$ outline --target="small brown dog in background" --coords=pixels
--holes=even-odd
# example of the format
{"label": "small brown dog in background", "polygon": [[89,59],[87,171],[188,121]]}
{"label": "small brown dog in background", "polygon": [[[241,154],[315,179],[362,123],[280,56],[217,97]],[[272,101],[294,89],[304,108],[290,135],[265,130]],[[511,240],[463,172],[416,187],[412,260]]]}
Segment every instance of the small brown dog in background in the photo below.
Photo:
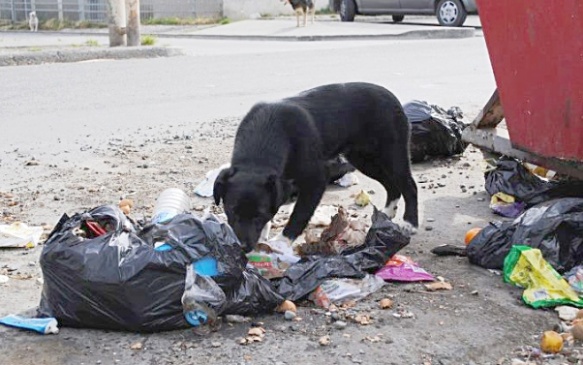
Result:
{"label": "small brown dog in background", "polygon": [[311,14],[311,23],[314,24],[315,12],[315,0],[281,0],[286,4],[290,4],[294,10],[296,14],[297,22],[297,27],[300,27],[300,14],[303,14],[303,26],[307,26],[307,15],[309,11]]}

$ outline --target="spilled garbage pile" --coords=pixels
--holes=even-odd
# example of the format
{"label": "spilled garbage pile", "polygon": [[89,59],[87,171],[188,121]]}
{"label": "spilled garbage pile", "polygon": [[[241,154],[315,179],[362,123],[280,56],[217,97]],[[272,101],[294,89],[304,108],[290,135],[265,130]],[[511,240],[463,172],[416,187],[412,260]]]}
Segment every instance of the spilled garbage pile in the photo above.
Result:
{"label": "spilled garbage pile", "polygon": [[[434,281],[433,276],[420,268],[408,258],[396,253],[409,244],[410,237],[377,208],[368,219],[342,207],[322,206],[314,216],[303,243],[283,252],[261,243],[256,251],[246,254],[229,225],[208,211],[200,217],[190,212],[188,196],[179,189],[168,189],[160,195],[151,219],[137,220],[132,218],[132,201],[124,200],[117,205],[104,205],[69,216],[64,214],[44,243],[40,259],[44,282],[37,318],[23,318],[11,315],[0,319],[1,324],[47,333],[58,333],[57,326],[147,332],[192,328],[199,334],[219,330],[222,320],[279,312],[286,303],[303,302],[325,308],[364,298],[382,288],[386,281]],[[262,339],[258,333],[251,341]]]}

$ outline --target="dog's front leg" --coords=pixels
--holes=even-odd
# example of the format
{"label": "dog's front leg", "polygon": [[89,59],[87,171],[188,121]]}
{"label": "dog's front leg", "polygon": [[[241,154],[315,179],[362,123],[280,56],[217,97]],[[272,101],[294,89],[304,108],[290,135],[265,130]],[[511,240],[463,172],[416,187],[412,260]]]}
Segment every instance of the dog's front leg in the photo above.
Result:
{"label": "dog's front leg", "polygon": [[292,241],[302,234],[317,207],[321,200],[326,188],[326,182],[325,173],[323,172],[314,177],[308,175],[302,180],[308,182],[298,186],[299,190],[299,194],[291,216],[286,226],[283,231],[283,236],[291,240]]}

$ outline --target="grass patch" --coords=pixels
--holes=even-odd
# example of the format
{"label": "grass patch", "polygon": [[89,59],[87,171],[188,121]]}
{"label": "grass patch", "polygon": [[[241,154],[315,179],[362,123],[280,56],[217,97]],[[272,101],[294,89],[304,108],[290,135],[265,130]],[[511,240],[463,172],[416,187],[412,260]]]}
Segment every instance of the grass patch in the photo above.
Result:
{"label": "grass patch", "polygon": [[32,52],[38,52],[42,51],[42,48],[38,47],[30,47],[28,50]]}
{"label": "grass patch", "polygon": [[318,15],[329,15],[336,14],[332,9],[328,8],[323,8],[325,9],[321,9],[317,10],[315,14]]}
{"label": "grass patch", "polygon": [[[51,18],[39,22],[39,30],[51,30],[55,31],[65,29],[85,29],[106,28],[107,24],[88,21],[79,21],[75,22],[67,20],[60,21],[55,18]],[[8,21],[0,21],[0,29],[5,30],[29,30],[29,26],[27,21],[14,22]]]}
{"label": "grass patch", "polygon": [[141,19],[142,25],[202,25],[223,24],[227,24],[231,21],[227,18],[190,18],[168,17],[164,17],[162,18],[153,18]]}
{"label": "grass patch", "polygon": [[153,46],[156,42],[157,41],[156,37],[150,35],[146,35],[141,37],[141,45],[144,46]]}
{"label": "grass patch", "polygon": [[99,44],[97,40],[92,39],[88,39],[85,43],[86,46],[94,47],[99,46]]}

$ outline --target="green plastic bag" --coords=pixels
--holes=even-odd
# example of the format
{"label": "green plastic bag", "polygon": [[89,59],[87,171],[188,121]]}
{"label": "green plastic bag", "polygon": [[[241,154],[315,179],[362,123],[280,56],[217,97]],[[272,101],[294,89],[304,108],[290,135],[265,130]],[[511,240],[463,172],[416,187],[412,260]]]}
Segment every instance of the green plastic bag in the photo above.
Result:
{"label": "green plastic bag", "polygon": [[504,260],[504,281],[520,287],[526,288],[522,297],[525,303],[534,308],[552,307],[560,305],[571,305],[579,307],[583,307],[583,301],[564,278],[544,259],[540,250],[528,246],[518,245],[514,245]]}

